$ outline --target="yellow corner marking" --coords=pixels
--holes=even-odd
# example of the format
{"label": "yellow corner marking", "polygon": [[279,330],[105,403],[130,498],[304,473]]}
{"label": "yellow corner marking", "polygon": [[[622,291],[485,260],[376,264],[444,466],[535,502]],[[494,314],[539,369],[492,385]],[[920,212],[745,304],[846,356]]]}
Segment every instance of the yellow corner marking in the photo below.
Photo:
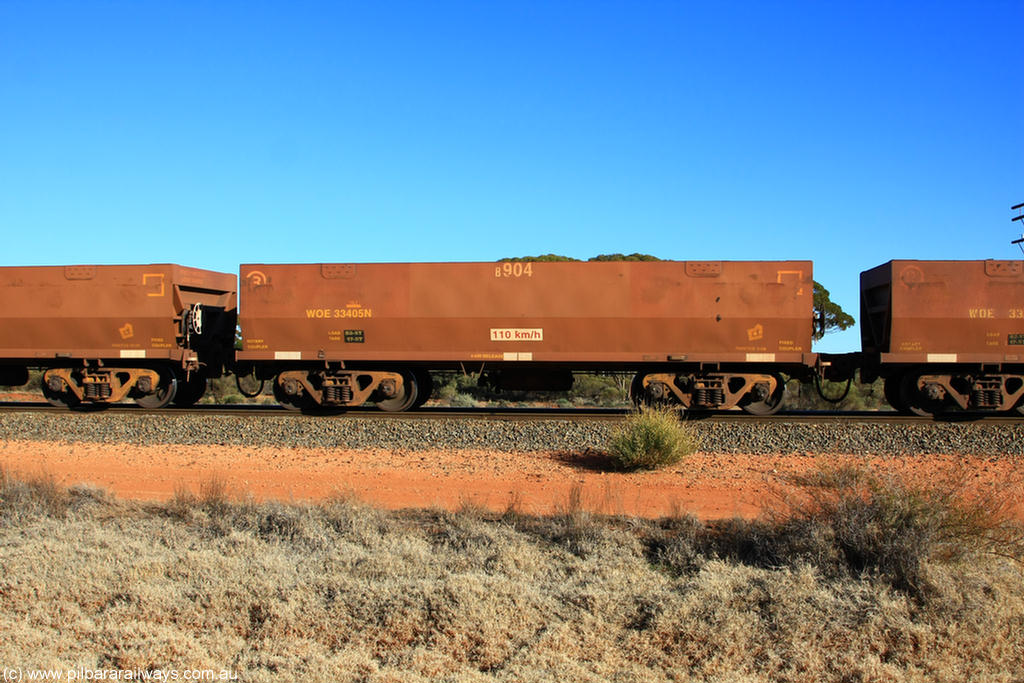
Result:
{"label": "yellow corner marking", "polygon": [[148,292],[146,296],[153,297],[161,297],[165,295],[164,277],[164,273],[144,273],[142,277],[142,282],[143,286],[151,286],[149,281],[152,279],[154,280],[158,280],[159,284],[159,292]]}
{"label": "yellow corner marking", "polygon": [[777,270],[777,283],[782,284],[783,282],[784,276],[796,276],[797,282],[801,284],[797,292],[797,296],[803,295],[804,291],[802,284],[804,280],[803,271],[801,270]]}

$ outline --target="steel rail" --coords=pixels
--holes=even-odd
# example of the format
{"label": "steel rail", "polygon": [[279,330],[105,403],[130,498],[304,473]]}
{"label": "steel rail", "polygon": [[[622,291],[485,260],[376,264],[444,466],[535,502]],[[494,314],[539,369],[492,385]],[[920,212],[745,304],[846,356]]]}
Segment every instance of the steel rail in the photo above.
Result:
{"label": "steel rail", "polygon": [[[270,419],[343,419],[349,418],[392,420],[420,420],[443,419],[530,421],[549,420],[622,421],[630,411],[626,409],[582,407],[578,408],[467,408],[425,407],[409,412],[384,412],[371,407],[341,410],[300,413],[274,405],[252,404],[203,404],[185,408],[174,407],[152,410],[129,403],[118,403],[105,408],[65,409],[40,402],[0,401],[0,413],[21,412],[79,415],[101,414],[192,415],[250,417],[258,415]],[[740,411],[687,412],[686,420],[697,422],[733,422],[815,424],[853,423],[888,424],[908,424],[966,422],[988,425],[1020,424],[1024,416],[986,413],[955,413],[932,417],[903,415],[890,411],[785,411],[769,416],[753,416]]]}

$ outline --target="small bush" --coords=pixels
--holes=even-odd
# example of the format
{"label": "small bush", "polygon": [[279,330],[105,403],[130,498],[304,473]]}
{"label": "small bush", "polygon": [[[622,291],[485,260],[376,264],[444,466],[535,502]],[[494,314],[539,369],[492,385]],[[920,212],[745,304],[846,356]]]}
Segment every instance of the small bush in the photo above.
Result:
{"label": "small bush", "polygon": [[647,540],[647,555],[650,562],[676,576],[695,572],[705,561],[705,548],[708,531],[706,526],[695,515],[679,511],[673,516],[662,521],[662,532]]}
{"label": "small bush", "polygon": [[684,457],[696,451],[699,444],[698,438],[679,418],[677,412],[666,408],[645,408],[627,417],[625,424],[614,432],[609,443],[609,454],[616,467],[627,470],[652,469],[677,463]]}
{"label": "small bush", "polygon": [[450,401],[455,398],[458,393],[458,389],[453,381],[449,383],[441,386],[436,393],[438,394],[439,398],[445,401]]}
{"label": "small bush", "polygon": [[862,467],[844,465],[822,468],[809,474],[791,476],[788,481],[798,487],[799,493],[787,498],[780,513],[788,518],[787,527],[819,528],[832,538],[839,555],[850,569],[884,577],[897,588],[920,596],[927,587],[925,569],[928,562],[953,562],[981,554],[1001,555],[1018,559],[1024,557],[1024,529],[1014,516],[1012,506],[1018,495],[1004,487],[987,491],[969,485],[967,474],[958,472],[936,476],[925,484],[893,476],[884,477]]}
{"label": "small bush", "polygon": [[471,395],[463,393],[457,393],[450,399],[450,404],[452,407],[463,408],[471,408],[477,406],[477,402]]}
{"label": "small bush", "polygon": [[625,406],[628,402],[628,393],[627,388],[632,377],[621,373],[615,374],[597,374],[581,373],[575,375],[574,383],[569,393],[569,399],[577,405]]}

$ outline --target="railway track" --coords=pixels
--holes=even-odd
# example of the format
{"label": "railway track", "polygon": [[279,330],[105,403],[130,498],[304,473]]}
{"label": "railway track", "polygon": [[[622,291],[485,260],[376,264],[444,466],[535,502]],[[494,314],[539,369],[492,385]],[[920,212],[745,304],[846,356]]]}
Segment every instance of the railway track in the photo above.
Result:
{"label": "railway track", "polygon": [[[345,411],[300,413],[274,405],[250,404],[206,404],[183,408],[169,407],[157,410],[150,410],[131,403],[117,404],[100,409],[68,411],[42,402],[18,401],[0,401],[0,412],[28,412],[55,415],[65,413],[77,415],[113,414],[184,416],[229,416],[274,419],[338,419],[355,418],[375,420],[492,420],[515,421],[559,420],[619,422],[630,412],[623,408],[552,408],[548,407],[524,408],[470,408],[424,407],[416,411],[391,413],[371,408],[350,409]],[[1024,416],[1010,416],[979,413],[961,413],[935,417],[904,415],[889,411],[785,411],[769,416],[753,416],[740,411],[689,412],[687,419],[694,422],[724,422],[786,424],[918,424],[963,422],[989,426],[1024,423]]]}
{"label": "railway track", "polygon": [[[473,409],[429,408],[415,413],[387,413],[376,410],[354,410],[334,416],[303,415],[271,405],[203,405],[195,408],[148,411],[134,405],[118,405],[102,411],[70,411],[36,403],[0,403],[0,441],[48,441],[151,445],[205,445],[216,446],[394,450],[406,452],[461,448],[483,452],[525,452],[588,453],[606,448],[610,436],[627,411],[603,409]],[[905,455],[910,454],[971,454],[1024,459],[1024,420],[993,417],[942,421],[884,413],[826,413],[792,412],[764,418],[736,413],[717,413],[695,416],[688,423],[703,452],[725,454],[825,453]]]}

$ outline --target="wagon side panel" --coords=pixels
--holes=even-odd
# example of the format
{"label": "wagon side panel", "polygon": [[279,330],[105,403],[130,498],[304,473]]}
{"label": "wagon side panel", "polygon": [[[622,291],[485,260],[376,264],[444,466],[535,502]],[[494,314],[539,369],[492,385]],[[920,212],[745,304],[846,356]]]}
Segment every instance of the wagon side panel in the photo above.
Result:
{"label": "wagon side panel", "polygon": [[728,362],[799,362],[810,350],[813,290],[810,261],[785,262],[737,262],[483,263],[242,265],[240,275],[244,359],[450,362],[519,360],[553,362],[621,363],[718,360]]}
{"label": "wagon side panel", "polygon": [[148,265],[12,267],[0,269],[0,358],[30,360],[43,365],[74,359],[98,359],[181,358],[183,351],[179,344],[181,314],[189,305],[201,301],[226,313],[233,329],[235,309],[235,278],[232,274],[217,273],[167,264]]}

